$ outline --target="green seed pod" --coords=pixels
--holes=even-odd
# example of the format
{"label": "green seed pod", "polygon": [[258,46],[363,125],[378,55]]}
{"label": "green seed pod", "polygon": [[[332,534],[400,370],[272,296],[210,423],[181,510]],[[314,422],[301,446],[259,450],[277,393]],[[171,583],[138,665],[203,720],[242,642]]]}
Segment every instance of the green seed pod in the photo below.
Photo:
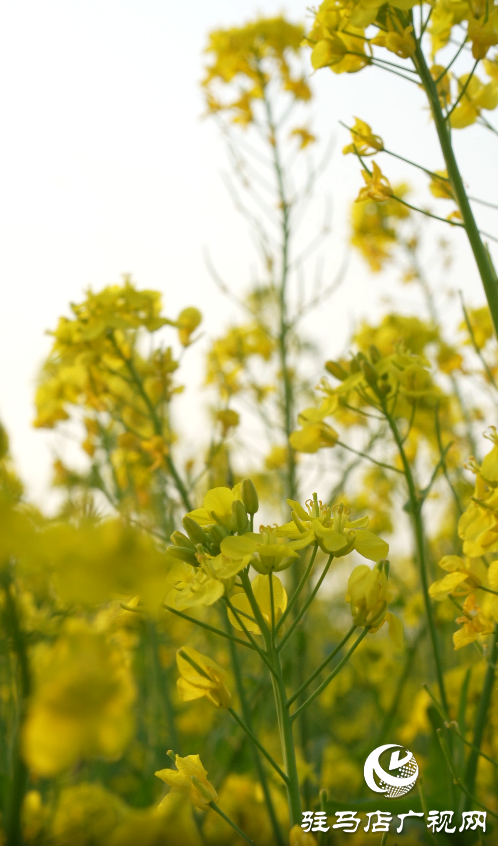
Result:
{"label": "green seed pod", "polygon": [[174,531],[170,537],[171,542],[176,546],[185,548],[195,550],[195,546],[193,542],[185,535],[179,531]]}
{"label": "green seed pod", "polygon": [[197,522],[187,515],[183,519],[183,525],[187,534],[191,541],[195,544],[199,543],[205,545],[209,544],[209,537],[201,526]]}
{"label": "green seed pod", "polygon": [[242,481],[242,500],[247,513],[253,515],[259,510],[259,501],[256,489],[253,483],[249,478]]}
{"label": "green seed pod", "polygon": [[168,547],[167,551],[171,557],[189,564],[193,566],[198,566],[198,562],[194,551],[183,547],[172,546],[174,547]]}
{"label": "green seed pod", "polygon": [[239,534],[243,534],[248,527],[249,523],[246,511],[243,504],[240,500],[234,500],[232,504],[232,511],[235,521],[237,530]]}
{"label": "green seed pod", "polygon": [[344,368],[336,361],[330,360],[325,363],[325,369],[333,376],[341,382],[345,380],[348,376],[348,374]]}

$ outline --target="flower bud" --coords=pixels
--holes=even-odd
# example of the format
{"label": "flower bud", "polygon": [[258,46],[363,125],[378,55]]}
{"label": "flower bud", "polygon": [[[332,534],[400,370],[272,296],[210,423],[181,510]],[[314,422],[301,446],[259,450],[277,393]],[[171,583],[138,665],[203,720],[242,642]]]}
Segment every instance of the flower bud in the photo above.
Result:
{"label": "flower bud", "polygon": [[242,481],[242,500],[247,513],[253,515],[259,510],[259,501],[255,486],[250,478]]}
{"label": "flower bud", "polygon": [[170,537],[171,542],[176,546],[186,548],[195,551],[195,546],[193,542],[185,535],[179,531],[174,531]]}
{"label": "flower bud", "polygon": [[361,369],[369,385],[376,387],[378,378],[375,369],[372,365],[366,358],[361,361]]}
{"label": "flower bud", "polygon": [[183,525],[188,536],[194,544],[202,544],[206,546],[209,544],[209,537],[202,527],[197,522],[187,515],[183,519]]}
{"label": "flower bud", "polygon": [[247,530],[249,523],[246,511],[243,504],[240,500],[234,500],[232,504],[232,511],[235,521],[238,534],[242,534]]}
{"label": "flower bud", "polygon": [[382,356],[378,348],[373,344],[371,344],[369,348],[369,353],[371,361],[375,364],[376,363],[382,358]]}
{"label": "flower bud", "polygon": [[337,362],[330,360],[325,363],[325,369],[333,376],[341,382],[345,380],[348,376],[348,374],[344,368]]}
{"label": "flower bud", "polygon": [[198,566],[198,561],[194,551],[190,549],[183,547],[174,546],[172,547],[168,547],[167,551],[171,557],[189,564],[193,566]]}

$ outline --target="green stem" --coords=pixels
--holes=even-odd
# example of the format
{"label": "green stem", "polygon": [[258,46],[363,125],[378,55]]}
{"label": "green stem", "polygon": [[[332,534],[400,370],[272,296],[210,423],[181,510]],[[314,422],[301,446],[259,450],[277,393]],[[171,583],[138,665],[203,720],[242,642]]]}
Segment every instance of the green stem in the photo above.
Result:
{"label": "green stem", "polygon": [[[146,392],[139,374],[136,369],[132,359],[125,356],[115,339],[113,331],[110,335],[114,347],[122,360],[125,364],[145,404],[150,416],[156,435],[163,436],[163,428],[155,407]],[[187,511],[191,511],[192,507],[187,490],[183,482],[169,453],[166,457],[166,462],[169,470],[173,478],[178,492]]]}
{"label": "green stem", "polygon": [[320,695],[345,665],[349,660],[353,653],[360,644],[369,631],[369,627],[365,627],[355,642],[340,662],[324,681],[293,714],[291,718],[292,722],[299,717],[302,712]]}
{"label": "green stem", "polygon": [[31,690],[31,679],[28,656],[24,634],[21,629],[16,599],[12,591],[12,584],[8,575],[4,580],[5,608],[4,608],[6,627],[12,641],[13,648],[16,655],[19,674],[19,714],[17,731],[12,754],[12,774],[6,810],[5,828],[6,846],[22,846],[23,842],[21,823],[22,806],[28,779],[28,770],[21,756],[20,737],[26,710],[27,701]]}
{"label": "green stem", "polygon": [[304,586],[308,579],[315,560],[318,548],[318,544],[315,544],[310,560],[304,573],[291,598],[288,605],[277,624],[275,628],[275,633],[277,634],[299,597]]}
{"label": "green stem", "polygon": [[250,643],[201,621],[167,605],[162,606],[167,610],[176,615],[196,625],[233,642],[255,651],[259,651]]}
{"label": "green stem", "polygon": [[276,649],[279,653],[294,631],[318,592],[327,574],[334,557],[333,552],[329,557],[320,577],[317,582],[317,583],[297,615],[288,631]]}
{"label": "green stem", "polygon": [[253,840],[246,835],[226,814],[213,802],[211,802],[210,806],[221,818],[225,820],[244,841],[252,846],[256,846]]}
{"label": "green stem", "polygon": [[[277,846],[285,846],[281,830],[275,810],[269,787],[265,770],[261,760],[257,745],[254,744],[251,746],[255,768],[261,785],[274,835]],[[232,667],[245,725],[244,731],[246,727],[252,734],[252,715],[250,706],[246,696],[241,668],[238,653],[235,645],[231,640],[229,645]],[[223,616],[226,629],[230,626],[226,610],[223,606]]]}
{"label": "green stem", "polygon": [[276,672],[272,679],[279,726],[284,764],[288,779],[287,785],[287,792],[291,827],[300,823],[302,818],[301,807],[301,800],[294,741],[292,723],[287,702],[287,698],[279,655],[276,649],[272,649],[273,664]]}
{"label": "green stem", "polygon": [[286,784],[288,784],[289,779],[269,753],[265,749],[249,727],[239,715],[235,712],[233,708],[229,707],[228,711],[259,751],[265,758]]}
{"label": "green stem", "polygon": [[467,796],[471,803],[474,803],[485,810],[488,813],[495,818],[498,819],[498,813],[496,813],[480,802],[471,792],[459,776],[455,769],[448,746],[443,735],[442,729],[438,728],[436,731],[446,763],[453,779],[454,784],[458,786],[461,791]]}
{"label": "green stem", "polygon": [[288,706],[292,705],[294,702],[314,680],[330,662],[348,641],[356,629],[357,627],[354,623],[341,641],[334,649],[322,662],[318,667],[292,696],[288,700]]}
{"label": "green stem", "polygon": [[496,334],[498,335],[498,282],[495,271],[487,250],[481,238],[465,188],[452,145],[450,128],[443,114],[436,85],[433,79],[420,44],[417,40],[413,62],[418,71],[429,102],[452,190],[460,211],[469,242],[480,274]]}
{"label": "green stem", "polygon": [[444,682],[442,664],[432,607],[429,592],[424,530],[421,512],[421,504],[418,497],[415,483],[410,464],[407,458],[397,426],[387,407],[386,401],[382,399],[382,407],[397,446],[403,467],[408,489],[410,508],[410,516],[412,524],[421,578],[424,602],[433,652],[439,689],[444,709],[448,712],[448,706]]}
{"label": "green stem", "polygon": [[477,770],[480,749],[488,717],[488,712],[491,701],[492,693],[495,680],[495,667],[498,656],[498,625],[496,625],[490,640],[489,648],[488,663],[483,686],[480,696],[474,729],[473,744],[474,747],[469,756],[465,773],[465,783],[469,793],[473,795]]}

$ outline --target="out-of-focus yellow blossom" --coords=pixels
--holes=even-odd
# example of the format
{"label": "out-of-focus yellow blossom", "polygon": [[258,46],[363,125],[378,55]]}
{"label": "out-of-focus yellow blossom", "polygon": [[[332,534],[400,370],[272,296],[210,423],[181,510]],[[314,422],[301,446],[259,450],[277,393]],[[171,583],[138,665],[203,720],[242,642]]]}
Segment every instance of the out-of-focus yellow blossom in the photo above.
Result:
{"label": "out-of-focus yellow blossom", "polygon": [[48,807],[43,805],[42,797],[39,791],[35,790],[29,790],[24,797],[22,812],[22,832],[24,841],[28,843],[35,842],[40,839],[40,835],[49,815],[49,811]]}
{"label": "out-of-focus yellow blossom", "polygon": [[334,557],[341,557],[354,550],[367,559],[377,561],[386,557],[389,550],[389,544],[366,529],[370,520],[367,516],[354,521],[349,521],[350,509],[341,504],[336,505],[331,508],[314,498],[305,503],[305,508],[299,503],[288,499],[292,512],[292,520],[277,529],[278,535],[296,540],[307,538],[309,543],[315,541],[326,554],[334,553]]}
{"label": "out-of-focus yellow blossom", "polygon": [[265,468],[270,471],[275,470],[282,470],[286,465],[288,458],[289,450],[284,446],[280,446],[275,445],[271,449],[265,459]]}
{"label": "out-of-focus yellow blossom", "polygon": [[372,569],[366,565],[359,565],[353,569],[348,581],[348,590],[345,598],[350,604],[354,623],[359,626],[368,626],[373,633],[379,630],[386,621],[388,622],[389,636],[393,644],[399,648],[403,648],[403,627],[401,621],[391,613],[387,611],[388,604],[392,601],[393,596],[388,587],[388,581],[384,564],[380,563]]}
{"label": "out-of-focus yellow blossom", "polygon": [[456,622],[462,625],[461,629],[454,633],[453,638],[455,649],[459,649],[475,641],[482,635],[484,636],[493,632],[495,625],[495,621],[483,615],[474,595],[470,594],[464,602],[463,609],[464,614],[456,619]]}
{"label": "out-of-focus yellow blossom", "polygon": [[317,842],[314,836],[310,833],[303,830],[300,825],[294,825],[290,831],[289,836],[289,842],[290,846],[316,846]]}
{"label": "out-of-focus yellow blossom", "polygon": [[235,123],[246,126],[254,121],[254,106],[263,98],[265,89],[271,79],[274,84],[278,83],[281,93],[288,92],[297,102],[310,100],[311,93],[306,79],[295,68],[293,60],[301,51],[304,34],[303,26],[289,23],[283,16],[273,18],[260,18],[242,27],[211,32],[206,52],[212,60],[206,69],[206,75],[203,81],[208,109],[213,113],[227,112]]}
{"label": "out-of-focus yellow blossom", "polygon": [[[487,305],[480,308],[470,309],[466,312],[468,317],[475,343],[481,351],[490,339],[494,337],[494,332],[490,312]],[[459,328],[467,333],[467,337],[465,343],[469,345],[472,341],[468,334],[468,328],[466,322],[462,321]]]}
{"label": "out-of-focus yellow blossom", "polygon": [[389,51],[401,58],[408,58],[414,54],[416,47],[416,43],[413,34],[413,26],[408,26],[399,32],[388,17],[387,22],[387,32],[383,32],[371,39],[370,43],[379,46],[384,47]]}
{"label": "out-of-focus yellow blossom", "polygon": [[304,149],[310,144],[316,142],[316,136],[309,131],[306,127],[299,127],[294,129],[290,132],[291,137],[297,137],[299,140],[299,148]]}
{"label": "out-of-focus yellow blossom", "polygon": [[122,652],[109,642],[105,634],[96,631],[83,621],[69,620],[58,640],[53,645],[39,644],[33,664],[36,675],[34,691],[23,732],[23,753],[26,761],[36,774],[47,777],[57,775],[72,766],[80,759],[97,757],[118,758],[130,738],[133,727],[132,706],[136,695],[129,666]]}
{"label": "out-of-focus yellow blossom", "polygon": [[435,171],[436,177],[433,177],[429,185],[429,189],[434,197],[438,198],[454,200],[452,189],[448,177],[447,170],[442,171]]}
{"label": "out-of-focus yellow blossom", "polygon": [[371,128],[367,123],[356,117],[354,126],[350,130],[352,138],[352,143],[343,148],[343,154],[354,153],[363,156],[369,156],[373,155],[377,152],[383,150],[384,146],[382,139],[377,135],[373,134]]}
{"label": "out-of-focus yellow blossom", "polygon": [[170,792],[178,792],[187,797],[194,806],[204,811],[208,809],[210,803],[217,801],[218,795],[214,787],[207,779],[207,772],[202,765],[199,755],[190,755],[183,758],[176,754],[175,760],[176,770],[168,768],[158,771],[154,774],[172,788]]}
{"label": "out-of-focus yellow blossom", "polygon": [[458,79],[459,88],[460,92],[466,86],[464,94],[460,102],[450,116],[450,122],[452,127],[456,129],[460,129],[475,123],[482,110],[494,110],[498,104],[498,80],[493,80],[486,84],[482,83],[477,76],[473,75],[469,82],[469,74],[465,74]]}
{"label": "out-of-focus yellow blossom", "polygon": [[176,654],[177,665],[181,676],[177,681],[177,685],[181,698],[185,701],[190,701],[204,697],[218,707],[227,708],[231,705],[231,695],[226,686],[226,673],[216,662],[191,647],[183,646]]}
{"label": "out-of-focus yellow blossom", "polygon": [[92,844],[109,843],[109,838],[119,823],[126,819],[127,809],[123,802],[115,795],[97,783],[83,782],[79,784],[68,786],[63,786],[57,798],[57,803],[50,830],[50,842],[58,846],[68,846],[72,844],[76,846],[88,846]]}
{"label": "out-of-focus yellow blossom", "polygon": [[[378,202],[370,200],[360,203],[352,202],[351,207],[351,242],[354,247],[359,250],[368,263],[372,272],[379,272],[392,257],[393,251],[399,240],[399,226],[400,222],[407,219],[410,213],[406,206],[391,198],[386,201]],[[394,194],[402,199],[409,191],[406,184],[398,184],[393,187]]]}
{"label": "out-of-focus yellow blossom", "polygon": [[372,174],[365,170],[361,171],[366,184],[365,187],[361,188],[358,196],[356,202],[363,202],[367,200],[373,200],[379,203],[387,201],[394,194],[387,178],[383,174],[376,162],[372,162]]}
{"label": "out-of-focus yellow blossom", "polygon": [[183,346],[187,346],[192,343],[191,336],[198,327],[202,321],[202,316],[200,311],[194,307],[188,307],[181,311],[177,319],[177,323],[179,331],[179,335],[180,341]]}
{"label": "out-of-focus yellow blossom", "polygon": [[222,398],[227,399],[240,392],[247,383],[247,378],[245,371],[253,357],[263,362],[269,362],[275,350],[275,343],[262,326],[255,323],[233,327],[223,336],[214,341],[207,357],[207,368],[206,383],[216,385],[220,391]]}
{"label": "out-of-focus yellow blossom", "polygon": [[490,48],[498,44],[498,9],[494,6],[484,12],[481,16],[475,17],[471,15],[468,22],[468,36],[472,43],[472,54],[475,60],[479,60],[485,58]]}
{"label": "out-of-focus yellow blossom", "polygon": [[[272,609],[270,585],[270,578],[272,578],[274,622],[278,623],[287,606],[287,593],[278,577],[272,574],[268,575],[258,575],[251,583],[253,594],[263,617],[268,627],[272,625]],[[248,631],[257,634],[261,634],[260,628],[254,619],[251,605],[246,593],[239,593],[232,596],[231,603],[238,611],[243,612],[241,618]],[[243,632],[243,629],[235,615],[229,610],[230,621],[234,627]]]}
{"label": "out-of-focus yellow blossom", "polygon": [[116,597],[126,599],[138,594],[147,611],[156,615],[164,598],[168,571],[171,564],[171,558],[158,548],[150,536],[117,520],[109,520],[97,525],[90,523],[74,526],[69,523],[60,523],[47,527],[39,538],[39,549],[53,574],[57,591],[63,601],[72,605],[94,606]]}
{"label": "out-of-focus yellow blossom", "polygon": [[224,409],[216,412],[216,420],[221,423],[223,436],[226,436],[230,430],[236,428],[240,422],[240,415],[235,410],[229,409]]}
{"label": "out-of-focus yellow blossom", "polygon": [[312,542],[312,535],[304,533],[301,537],[291,541],[278,535],[278,529],[268,526],[260,526],[260,533],[248,532],[239,536],[230,536],[221,541],[221,552],[227,556],[238,557],[251,556],[250,563],[260,574],[267,574],[287,569],[298,556],[296,551],[304,548]]}

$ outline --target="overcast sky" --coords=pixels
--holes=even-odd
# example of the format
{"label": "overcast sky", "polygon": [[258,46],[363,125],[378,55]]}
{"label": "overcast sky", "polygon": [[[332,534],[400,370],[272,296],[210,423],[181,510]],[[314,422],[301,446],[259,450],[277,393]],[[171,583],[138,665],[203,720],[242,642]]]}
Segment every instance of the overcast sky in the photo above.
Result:
{"label": "overcast sky", "polygon": [[[259,12],[269,16],[285,10],[294,21],[304,20],[306,3],[240,0],[189,1],[155,0],[17,0],[0,7],[0,109],[2,128],[0,143],[1,290],[0,327],[0,416],[8,428],[16,461],[34,496],[41,502],[47,485],[53,440],[50,433],[32,430],[34,377],[51,344],[45,333],[90,284],[95,289],[119,280],[128,271],[139,286],[161,289],[166,313],[173,316],[185,305],[197,304],[204,313],[206,334],[215,335],[235,311],[212,284],[201,253],[206,244],[231,286],[243,291],[252,257],[242,221],[235,214],[219,175],[226,161],[217,129],[200,117],[204,108],[199,90],[206,34],[213,28],[242,24]],[[351,122],[354,114],[368,121],[389,147],[434,169],[443,167],[421,91],[396,78],[370,68],[361,74],[336,76],[325,69],[313,78],[316,100],[314,127],[321,139],[337,134],[336,153],[319,193],[333,195],[333,234],[325,249],[332,268],[340,261],[347,224],[347,203],[356,196],[361,180],[356,161],[339,153],[347,138],[337,121]],[[392,288],[391,280],[370,276],[360,260],[353,260],[346,282],[329,307],[322,309],[308,326],[323,342],[327,358],[339,350],[354,319],[379,313],[381,297]],[[496,160],[494,137],[474,127],[456,135],[456,146],[471,193],[489,199],[496,197],[496,169],[492,174],[482,163]],[[452,284],[463,287],[470,302],[482,303],[483,296],[465,244],[460,237]],[[392,179],[415,178],[408,166],[383,159],[381,164]],[[408,288],[399,290],[400,307],[406,311],[417,307],[417,298]],[[484,228],[497,231],[492,212],[482,216]],[[443,224],[434,233],[448,234]],[[197,400],[192,388],[189,403]]]}

